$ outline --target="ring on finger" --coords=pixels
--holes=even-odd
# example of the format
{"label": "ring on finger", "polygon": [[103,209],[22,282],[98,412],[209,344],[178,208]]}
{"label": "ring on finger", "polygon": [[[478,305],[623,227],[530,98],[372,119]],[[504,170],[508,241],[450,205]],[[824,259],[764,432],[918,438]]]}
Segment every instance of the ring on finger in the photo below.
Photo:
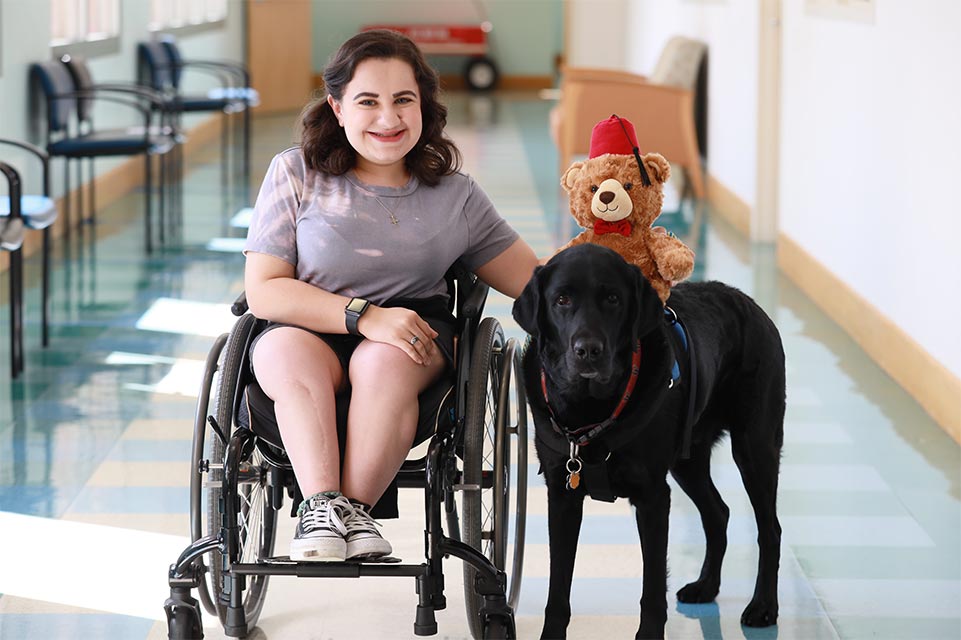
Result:
{"label": "ring on finger", "polygon": [[412,346],[417,344],[420,340],[419,336],[413,335],[409,340],[409,342]]}

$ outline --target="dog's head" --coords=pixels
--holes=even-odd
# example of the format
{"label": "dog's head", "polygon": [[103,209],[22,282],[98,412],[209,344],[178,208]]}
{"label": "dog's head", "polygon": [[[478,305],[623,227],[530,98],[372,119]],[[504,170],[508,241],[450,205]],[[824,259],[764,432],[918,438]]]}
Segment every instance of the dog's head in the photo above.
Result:
{"label": "dog's head", "polygon": [[663,307],[657,294],[637,267],[628,263],[616,252],[598,245],[587,243],[559,252],[545,266],[535,269],[533,276],[513,305],[513,317],[524,330],[537,340],[539,355],[555,376],[570,384],[585,380],[603,384],[621,375],[630,363],[629,353],[635,341],[655,329],[662,320]]}

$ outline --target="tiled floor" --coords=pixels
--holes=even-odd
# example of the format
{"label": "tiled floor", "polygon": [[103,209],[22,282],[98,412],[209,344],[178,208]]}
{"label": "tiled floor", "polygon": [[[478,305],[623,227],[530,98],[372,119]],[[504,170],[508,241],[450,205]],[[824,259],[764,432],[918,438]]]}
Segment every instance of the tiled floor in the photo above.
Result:
{"label": "tiled floor", "polygon": [[[148,259],[143,255],[140,218],[140,197],[136,193],[102,211],[96,243],[61,243],[57,249],[52,344],[39,350],[37,260],[29,260],[28,355],[26,375],[13,383],[7,378],[7,303],[0,305],[0,596],[0,638],[15,640],[62,638],[164,638],[165,571],[186,543],[189,440],[200,367],[214,336],[231,325],[226,306],[241,289],[243,261],[237,253],[207,248],[211,238],[238,236],[228,221],[239,200],[223,201],[215,145],[194,156],[186,186],[186,224],[180,239]],[[960,448],[835,325],[776,271],[771,249],[752,246],[705,208],[665,213],[661,219],[698,251],[696,278],[725,280],[754,296],[775,319],[783,335],[788,363],[788,408],[779,507],[784,533],[780,582],[781,618],[776,629],[743,630],[737,621],[752,589],[756,561],[754,520],[726,445],[717,450],[714,476],[732,514],[722,590],[716,604],[692,606],[669,601],[669,638],[827,639],[846,638],[958,639],[961,635],[961,462]],[[557,245],[556,229],[570,223],[557,189],[556,158],[545,131],[548,105],[529,96],[452,96],[450,132],[464,152],[466,167],[541,256]],[[415,597],[412,580],[272,580],[257,638],[394,638],[411,636]],[[572,638],[631,637],[637,623],[641,562],[628,504],[588,503],[574,586]],[[522,639],[538,635],[547,586],[546,493],[535,475],[530,484],[527,557],[517,626]],[[675,490],[670,537],[671,593],[697,574],[703,551],[699,522],[690,501]],[[402,491],[402,520],[386,522],[385,531],[405,561],[422,558],[421,497]],[[290,143],[292,116],[255,122],[254,175],[261,176],[271,156]],[[438,614],[441,638],[466,637],[459,562],[447,561],[448,609]],[[486,309],[518,337],[507,298],[493,296]],[[206,616],[207,638],[222,637],[222,631]],[[280,544],[291,535],[293,522],[283,519]]]}

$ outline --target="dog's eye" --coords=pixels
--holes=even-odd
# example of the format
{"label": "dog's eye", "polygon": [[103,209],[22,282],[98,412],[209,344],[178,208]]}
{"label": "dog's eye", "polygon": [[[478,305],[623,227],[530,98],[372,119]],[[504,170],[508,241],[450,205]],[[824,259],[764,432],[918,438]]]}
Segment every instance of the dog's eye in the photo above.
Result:
{"label": "dog's eye", "polygon": [[632,189],[633,185],[633,184],[629,182],[624,184],[624,189],[628,191]]}
{"label": "dog's eye", "polygon": [[559,306],[567,306],[571,304],[571,300],[569,296],[563,295],[558,295],[555,300],[555,304]]}
{"label": "dog's eye", "polygon": [[608,304],[616,305],[620,303],[620,296],[612,293],[613,294],[608,294],[607,299]]}
{"label": "dog's eye", "polygon": [[598,188],[596,185],[592,185],[589,190],[593,193],[597,192]]}

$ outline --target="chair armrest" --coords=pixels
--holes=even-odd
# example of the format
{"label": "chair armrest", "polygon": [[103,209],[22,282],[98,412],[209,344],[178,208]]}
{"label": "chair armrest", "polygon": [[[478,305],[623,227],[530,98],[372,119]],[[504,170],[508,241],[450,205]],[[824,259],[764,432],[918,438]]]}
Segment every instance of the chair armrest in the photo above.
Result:
{"label": "chair armrest", "polygon": [[48,197],[50,193],[49,174],[49,154],[44,150],[32,144],[22,141],[4,138],[0,138],[0,143],[17,147],[35,155],[41,161],[42,169],[43,195]]}
{"label": "chair armrest", "polygon": [[203,66],[220,69],[239,76],[243,78],[245,82],[245,86],[249,86],[249,71],[246,66],[236,62],[219,60],[186,59],[181,61],[182,66],[194,66],[196,67]]}
{"label": "chair armrest", "polygon": [[6,177],[8,185],[8,195],[10,202],[10,211],[9,220],[16,220],[21,218],[21,208],[22,186],[19,174],[12,166],[0,161],[0,172]]}
{"label": "chair armrest", "polygon": [[224,69],[219,67],[214,67],[204,64],[199,64],[182,62],[178,65],[173,65],[174,68],[183,72],[189,70],[193,70],[208,76],[216,77],[220,82],[221,86],[225,88],[232,86],[232,75]]}
{"label": "chair armrest", "polygon": [[471,319],[479,318],[488,296],[490,287],[480,279],[476,279],[468,295],[463,304],[462,309],[466,318]]}

